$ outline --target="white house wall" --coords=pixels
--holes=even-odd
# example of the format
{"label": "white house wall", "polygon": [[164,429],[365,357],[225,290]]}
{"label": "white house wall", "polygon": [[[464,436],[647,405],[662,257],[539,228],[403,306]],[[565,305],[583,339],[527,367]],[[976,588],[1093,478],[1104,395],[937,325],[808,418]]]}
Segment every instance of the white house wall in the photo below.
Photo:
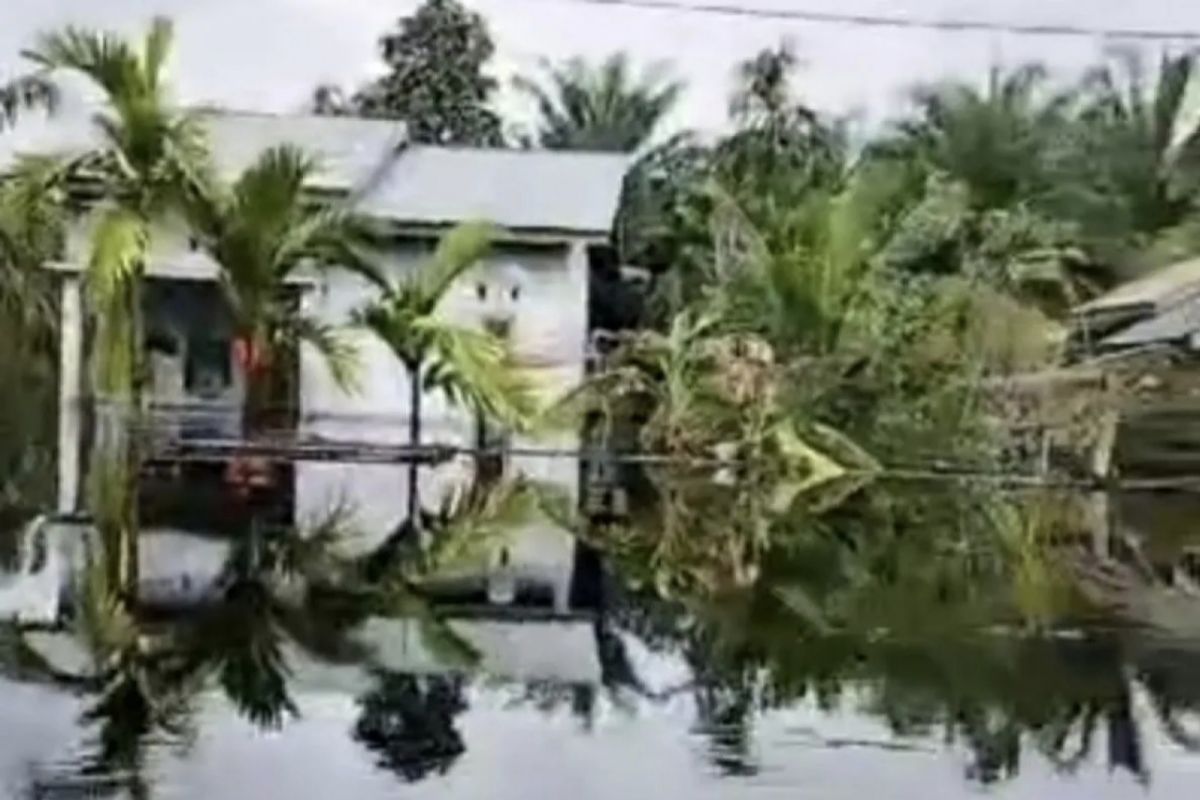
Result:
{"label": "white house wall", "polygon": [[[553,248],[497,250],[487,261],[460,278],[443,303],[441,314],[466,326],[478,328],[488,316],[511,318],[510,341],[516,361],[526,367],[546,399],[558,397],[578,384],[583,375],[587,335],[588,267],[583,243]],[[308,351],[301,360],[301,395],[304,432],[342,440],[397,443],[408,441],[409,379],[402,365],[383,344],[363,332],[353,335],[363,360],[358,391],[347,395],[336,384],[318,356]],[[297,510],[299,518],[317,518],[333,504],[352,508],[363,534],[360,547],[372,547],[394,532],[405,518],[408,486],[406,465],[323,464],[305,463],[296,467]],[[519,574],[553,583],[561,605],[565,601],[574,551],[573,538],[548,522],[528,526],[510,545],[510,560]],[[333,274],[307,297],[308,309],[330,324],[345,325],[352,313],[374,296],[375,290],[355,275]],[[422,439],[425,444],[475,445],[474,416],[450,405],[439,392],[428,392],[422,400]],[[447,465],[420,470],[421,503],[429,510],[440,506],[449,492],[465,486],[471,475],[470,461],[462,457]],[[510,469],[556,485],[573,498],[577,490],[578,458],[511,457]],[[404,242],[393,248],[387,265],[393,280],[420,265],[429,256],[430,243]],[[574,430],[549,435],[514,437],[516,447],[574,448],[579,444]]]}
{"label": "white house wall", "polygon": [[[588,270],[585,244],[582,240],[551,247],[501,247],[484,263],[459,279],[444,302],[442,313],[466,326],[479,327],[487,316],[510,317],[512,354],[526,369],[546,399],[559,397],[582,380],[587,338]],[[303,434],[376,443],[405,443],[408,435],[408,375],[384,344],[362,331],[348,334],[359,348],[362,362],[358,392],[346,393],[337,386],[321,359],[310,351],[302,352],[300,390]],[[299,520],[319,518],[335,504],[353,509],[364,536],[359,545],[365,549],[377,544],[397,529],[404,518],[407,498],[407,468],[403,465],[301,463],[296,466],[296,515]],[[509,558],[518,577],[535,578],[553,584],[560,606],[566,598],[575,544],[567,534],[547,522],[528,526],[510,545]],[[377,292],[366,281],[346,273],[330,273],[303,294],[306,309],[329,324],[342,325]],[[149,272],[172,277],[210,278],[216,275],[215,263],[191,249],[183,227],[169,225],[155,232]],[[439,392],[431,392],[422,401],[423,442],[470,446],[475,444],[474,416],[451,406]],[[509,469],[555,485],[573,499],[577,491],[578,458],[569,457],[516,456],[509,459]],[[471,477],[471,460],[462,457],[449,464],[421,471],[421,496],[425,508],[438,508],[449,493],[465,486]],[[386,265],[394,279],[417,267],[431,255],[432,241],[407,240],[392,247]],[[568,430],[551,435],[513,437],[513,446],[572,450],[578,445],[576,431]],[[80,225],[70,234],[69,263],[86,265],[88,225]],[[65,387],[63,405],[72,412],[71,399]],[[64,491],[75,495],[74,483],[64,482]],[[486,297],[479,297],[479,284],[484,284]],[[65,446],[59,456],[75,452]]]}

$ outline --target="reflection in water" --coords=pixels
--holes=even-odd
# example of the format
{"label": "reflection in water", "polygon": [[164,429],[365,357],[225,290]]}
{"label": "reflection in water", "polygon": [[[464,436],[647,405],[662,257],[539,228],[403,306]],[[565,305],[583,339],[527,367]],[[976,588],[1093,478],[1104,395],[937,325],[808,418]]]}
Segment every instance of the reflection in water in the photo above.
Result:
{"label": "reflection in water", "polygon": [[[498,486],[498,499],[471,498],[457,514],[444,515],[429,541],[349,556],[342,546],[352,524],[342,510],[289,530],[260,524],[225,545],[207,591],[176,596],[118,592],[108,583],[117,573],[98,562],[82,571],[71,627],[59,633],[6,631],[0,642],[1,681],[39,681],[82,696],[81,743],[70,770],[44,768],[22,782],[30,796],[63,796],[84,786],[96,796],[150,797],[162,779],[163,751],[188,762],[216,691],[252,726],[281,732],[313,724],[301,716],[306,698],[330,694],[352,700],[353,717],[327,735],[350,738],[382,770],[407,784],[478,779],[479,724],[497,714],[567,715],[577,723],[557,735],[594,737],[597,748],[615,719],[649,732],[661,719],[683,724],[673,735],[697,737],[711,772],[730,794],[782,770],[773,748],[798,741],[795,732],[780,738],[770,720],[819,709],[803,741],[847,765],[867,749],[911,759],[942,749],[965,756],[962,777],[974,783],[1018,782],[1032,762],[1082,780],[1098,765],[1149,783],[1163,741],[1200,749],[1200,640],[1163,624],[1162,603],[1111,602],[1107,612],[1064,565],[1096,556],[1093,499],[1065,494],[1001,494],[976,485],[943,492],[888,485],[858,490],[853,499],[815,512],[811,505],[764,500],[760,487],[659,475],[642,484],[630,519],[585,529],[534,487]],[[589,542],[575,560],[574,608],[487,606],[487,591],[453,595],[480,546],[540,508]],[[1192,552],[1184,514],[1174,515],[1169,546],[1137,512],[1146,503],[1114,498],[1104,534],[1153,565],[1124,576],[1123,590],[1185,603],[1187,585],[1158,586],[1166,566]],[[868,717],[885,725],[898,748],[875,731],[837,728]],[[85,659],[68,660],[46,642],[85,642]],[[1159,615],[1131,619],[1131,608]],[[157,580],[143,565],[143,585]]]}
{"label": "reflection in water", "polygon": [[465,745],[454,724],[454,718],[468,707],[463,695],[463,678],[437,675],[419,676],[382,672],[377,674],[377,685],[359,700],[362,712],[354,728],[354,736],[377,755],[379,764],[409,783],[422,780],[432,773],[445,774],[464,751]]}

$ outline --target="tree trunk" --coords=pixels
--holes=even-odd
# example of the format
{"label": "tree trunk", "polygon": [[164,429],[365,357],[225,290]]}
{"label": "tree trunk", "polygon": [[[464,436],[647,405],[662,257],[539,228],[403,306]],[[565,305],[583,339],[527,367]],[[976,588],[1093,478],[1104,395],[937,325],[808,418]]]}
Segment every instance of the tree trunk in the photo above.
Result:
{"label": "tree trunk", "polygon": [[408,463],[408,487],[407,512],[409,524],[412,531],[419,532],[421,528],[419,490],[418,484],[419,476],[416,449],[421,443],[421,366],[417,361],[407,364],[410,382],[409,443],[412,450]]}
{"label": "tree trunk", "polygon": [[243,403],[242,424],[243,439],[250,441],[260,436],[266,431],[270,388],[270,376],[266,371],[253,366],[248,366],[243,368],[245,394]]}
{"label": "tree trunk", "polygon": [[124,473],[120,478],[127,483],[121,497],[122,507],[119,513],[117,549],[115,563],[114,585],[129,602],[137,602],[139,576],[138,572],[140,523],[139,507],[142,454],[141,440],[146,433],[146,375],[143,282],[139,276],[128,280],[127,308],[130,314],[131,326],[129,341],[131,373],[128,415],[125,421],[123,435],[118,438],[124,445]]}

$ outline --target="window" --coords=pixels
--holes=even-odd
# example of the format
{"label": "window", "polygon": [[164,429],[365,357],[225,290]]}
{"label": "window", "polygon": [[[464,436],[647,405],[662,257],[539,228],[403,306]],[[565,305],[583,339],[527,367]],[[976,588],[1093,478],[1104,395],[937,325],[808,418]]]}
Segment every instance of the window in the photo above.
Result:
{"label": "window", "polygon": [[225,338],[192,339],[188,345],[185,369],[185,388],[188,393],[206,396],[221,394],[231,386],[232,380],[230,357],[230,343]]}

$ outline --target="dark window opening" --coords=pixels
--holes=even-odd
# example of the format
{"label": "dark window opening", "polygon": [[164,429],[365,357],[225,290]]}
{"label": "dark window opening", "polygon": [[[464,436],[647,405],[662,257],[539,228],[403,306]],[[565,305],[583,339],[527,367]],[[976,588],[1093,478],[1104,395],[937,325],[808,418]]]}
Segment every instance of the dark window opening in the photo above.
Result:
{"label": "dark window opening", "polygon": [[230,344],[227,339],[205,339],[190,342],[185,365],[185,389],[190,393],[203,395],[218,394],[227,390],[232,385],[232,375],[229,352]]}

